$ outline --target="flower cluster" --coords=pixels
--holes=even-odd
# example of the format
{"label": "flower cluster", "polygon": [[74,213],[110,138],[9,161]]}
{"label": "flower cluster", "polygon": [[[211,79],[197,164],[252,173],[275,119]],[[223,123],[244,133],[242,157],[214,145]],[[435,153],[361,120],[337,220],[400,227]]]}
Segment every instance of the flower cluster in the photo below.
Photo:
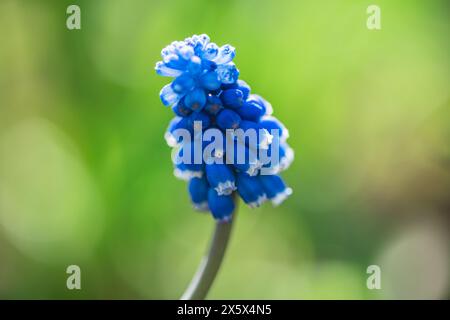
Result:
{"label": "flower cluster", "polygon": [[[159,75],[173,77],[173,81],[161,90],[160,97],[164,105],[171,106],[175,116],[170,123],[165,136],[167,143],[174,148],[175,159],[179,159],[190,150],[194,156],[196,144],[191,141],[185,141],[175,134],[176,130],[183,129],[193,134],[194,138],[199,133],[206,135],[219,132],[223,137],[223,141],[233,142],[233,147],[236,152],[228,153],[227,148],[216,148],[210,154],[214,161],[204,159],[180,162],[174,161],[175,168],[174,172],[177,177],[189,181],[189,193],[195,208],[211,212],[215,219],[222,222],[230,221],[235,206],[233,195],[237,192],[246,204],[256,208],[268,199],[276,206],[293,192],[285,184],[278,174],[289,166],[293,159],[293,152],[286,142],[288,131],[272,114],[272,106],[260,96],[252,93],[247,83],[238,79],[239,71],[232,61],[235,55],[235,48],[229,45],[219,47],[204,34],[193,36],[182,41],[175,41],[161,51],[162,60],[156,64],[155,70]],[[227,135],[237,129],[259,131],[256,142],[250,142],[235,135]],[[263,149],[267,154],[276,153],[278,157],[263,161],[260,153]],[[201,155],[208,148],[202,141],[199,145]],[[243,150],[243,161],[237,161],[238,150]]]}

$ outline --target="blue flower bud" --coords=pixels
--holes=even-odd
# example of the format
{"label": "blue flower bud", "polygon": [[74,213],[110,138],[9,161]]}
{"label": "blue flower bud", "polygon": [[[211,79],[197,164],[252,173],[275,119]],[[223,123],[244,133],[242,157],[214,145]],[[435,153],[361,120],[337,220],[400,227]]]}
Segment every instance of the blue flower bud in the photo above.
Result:
{"label": "blue flower bud", "polygon": [[243,105],[242,107],[236,110],[237,112],[241,117],[243,119],[255,122],[259,122],[259,121],[264,114],[264,110],[262,106],[258,103],[255,101],[251,100],[247,100]]}
{"label": "blue flower bud", "polygon": [[246,82],[242,80],[238,80],[237,83],[239,91],[240,89],[243,93],[243,99],[246,100],[249,96],[251,88],[250,87]]}
{"label": "blue flower bud", "polygon": [[243,105],[244,101],[244,95],[242,91],[238,89],[227,89],[229,90],[224,90],[220,95],[220,99],[221,99],[224,106],[229,107],[235,109],[239,108]]}
{"label": "blue flower bud", "polygon": [[173,91],[179,94],[184,94],[190,91],[194,88],[195,84],[194,80],[191,76],[187,74],[183,74],[175,79],[172,83],[172,87]]}
{"label": "blue flower bud", "polygon": [[175,147],[180,141],[181,137],[176,138],[173,134],[175,130],[180,129],[184,129],[189,130],[189,126],[188,121],[186,118],[179,117],[177,116],[171,120],[164,136],[167,143],[170,147]]}
{"label": "blue flower bud", "polygon": [[260,120],[260,125],[261,127],[267,129],[270,133],[273,129],[274,130],[278,131],[278,135],[280,138],[280,142],[285,142],[289,136],[289,133],[286,127],[276,118],[272,116],[265,116]]}
{"label": "blue flower bud", "polygon": [[237,80],[239,75],[239,71],[234,64],[235,63],[228,63],[230,64],[222,65],[218,65],[217,69],[216,70],[218,74],[219,79],[224,83],[226,84],[235,83]]}
{"label": "blue flower bud", "polygon": [[235,182],[235,178],[233,173],[231,169],[225,164],[211,163],[213,164],[206,164],[205,166],[206,176],[210,186],[220,195],[228,195],[232,193],[236,189]]}
{"label": "blue flower bud", "polygon": [[175,69],[168,67],[162,62],[161,61],[156,63],[155,69],[158,75],[164,76],[175,77],[176,77],[182,74],[183,72],[183,71]]}
{"label": "blue flower bud", "polygon": [[213,216],[218,222],[225,223],[230,222],[232,218],[232,214],[234,210],[235,206],[233,199],[231,195],[218,195],[216,191],[211,188],[208,192],[208,206],[211,211]]}
{"label": "blue flower bud", "polygon": [[240,128],[245,132],[252,129],[256,136],[256,141],[240,141],[246,144],[249,148],[258,149],[258,148],[267,149],[272,142],[273,137],[267,130],[261,127],[259,123],[251,121],[245,120],[241,120],[240,124]]}
{"label": "blue flower bud", "polygon": [[205,34],[200,34],[202,35],[195,35],[191,37],[192,38],[188,40],[194,48],[195,54],[200,55],[198,56],[202,55],[207,45],[210,41],[210,37]]}
{"label": "blue flower bud", "polygon": [[203,167],[202,165],[189,165],[182,163],[175,165],[174,174],[175,177],[182,180],[188,181],[193,178],[195,177],[200,178],[204,176],[204,172]]}
{"label": "blue flower bud", "polygon": [[234,129],[238,128],[241,120],[240,116],[235,112],[231,110],[227,109],[223,109],[217,116],[216,119],[216,123],[220,128],[224,130],[229,129]]}
{"label": "blue flower bud", "polygon": [[217,64],[212,61],[208,60],[202,60],[202,67],[204,72],[211,72],[216,70],[217,68]]}
{"label": "blue flower bud", "polygon": [[254,208],[259,206],[267,200],[266,196],[262,185],[258,177],[254,176],[250,176],[244,173],[237,173],[236,179],[237,189],[238,192],[241,197],[250,207]]}
{"label": "blue flower bud", "polygon": [[204,131],[203,136],[203,141],[204,145],[203,152],[203,158],[206,164],[217,163],[226,163],[224,159],[226,148],[226,140],[223,132],[217,128],[213,127]]}
{"label": "blue flower bud", "polygon": [[[235,141],[231,147],[233,149],[233,153],[231,155],[228,151],[226,154],[226,163],[231,163],[232,165],[237,171],[245,173],[251,176],[257,175],[262,164],[260,163],[258,159],[256,150],[250,149],[246,146],[238,141]],[[231,146],[227,145],[227,150]]]}
{"label": "blue flower bud", "polygon": [[185,97],[184,104],[189,108],[194,111],[198,112],[201,111],[204,106],[206,102],[206,95],[203,89],[197,88],[188,93]]}
{"label": "blue flower bud", "polygon": [[208,195],[209,185],[205,176],[200,178],[194,177],[189,180],[188,188],[191,200],[194,206],[197,210],[204,211],[208,210]]}
{"label": "blue flower bud", "polygon": [[225,83],[221,85],[222,90],[233,89],[238,89],[242,91],[243,95],[243,99],[244,101],[247,100],[250,94],[251,87],[244,81],[242,80],[237,80],[237,82],[228,84]]}
{"label": "blue flower bud", "polygon": [[218,46],[214,43],[209,43],[205,48],[202,58],[209,60],[212,60],[216,58],[218,54],[219,50]]}
{"label": "blue flower bud", "polygon": [[288,196],[292,194],[292,189],[287,187],[282,179],[277,175],[259,175],[259,179],[267,196],[267,198],[271,200],[274,205],[278,205],[282,203]]}
{"label": "blue flower bud", "polygon": [[221,87],[221,82],[218,77],[217,73],[213,71],[210,71],[201,76],[199,81],[202,87],[208,90],[215,90]]}
{"label": "blue flower bud", "polygon": [[201,59],[197,56],[193,56],[190,60],[187,67],[187,71],[193,76],[196,76],[202,72],[202,63]]}
{"label": "blue flower bud", "polygon": [[175,54],[169,54],[163,58],[163,62],[164,62],[166,66],[172,69],[182,70],[185,69],[187,65],[188,65],[186,60],[182,59],[182,58]]}
{"label": "blue flower bud", "polygon": [[192,177],[202,177],[205,167],[204,162],[202,157],[203,149],[203,145],[201,141],[191,141],[187,142],[183,142],[178,148],[175,152],[175,156],[173,159],[175,166],[174,175],[181,179],[187,180]]}
{"label": "blue flower bud", "polygon": [[193,113],[187,117],[187,125],[188,129],[192,131],[200,129],[200,123],[201,125],[201,129],[203,130],[208,129],[211,123],[211,121],[209,115],[204,112],[195,112]]}
{"label": "blue flower bud", "polygon": [[160,98],[162,102],[165,106],[168,106],[173,104],[179,101],[180,97],[172,88],[171,84],[168,84],[161,89],[160,94]]}
{"label": "blue flower bud", "polygon": [[271,104],[263,98],[260,96],[256,94],[250,94],[248,98],[248,100],[255,101],[262,107],[264,111],[264,115],[270,115],[273,113],[273,109]]}
{"label": "blue flower bud", "polygon": [[185,117],[189,116],[192,112],[192,110],[186,107],[182,98],[179,102],[173,105],[172,109],[175,114],[180,117]]}
{"label": "blue flower bud", "polygon": [[190,60],[195,54],[194,50],[192,47],[188,46],[182,46],[177,52],[179,56],[185,60]]}
{"label": "blue flower bud", "polygon": [[[285,143],[275,143],[266,150],[267,154],[267,159],[262,159],[265,174],[277,174],[285,170],[290,166],[294,159],[294,150]],[[278,144],[278,155],[277,157],[273,150]]]}
{"label": "blue flower bud", "polygon": [[225,45],[220,48],[218,53],[216,57],[214,58],[214,62],[218,65],[226,64],[233,60],[233,59],[235,55],[235,48],[229,45]]}
{"label": "blue flower bud", "polygon": [[214,95],[210,95],[212,94],[208,95],[207,100],[206,106],[204,107],[204,111],[211,115],[215,115],[223,109],[222,103],[220,98]]}

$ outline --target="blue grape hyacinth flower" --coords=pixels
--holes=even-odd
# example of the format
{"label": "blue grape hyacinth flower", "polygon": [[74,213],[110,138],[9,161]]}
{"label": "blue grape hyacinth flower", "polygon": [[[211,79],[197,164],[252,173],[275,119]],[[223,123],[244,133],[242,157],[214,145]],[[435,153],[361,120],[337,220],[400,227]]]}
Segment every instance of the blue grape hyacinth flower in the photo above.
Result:
{"label": "blue grape hyacinth flower", "polygon": [[[271,104],[260,96],[251,92],[251,88],[245,81],[238,79],[240,73],[232,61],[235,56],[235,48],[229,45],[217,46],[206,34],[189,37],[182,41],[174,41],[161,51],[162,60],[155,67],[157,74],[173,78],[172,82],[163,87],[160,93],[160,98],[164,105],[171,107],[175,115],[171,121],[164,136],[169,146],[173,148],[172,156],[175,177],[188,181],[188,193],[195,208],[202,211],[209,211],[218,222],[230,222],[235,207],[234,196],[238,196],[252,208],[257,207],[267,201],[271,201],[273,205],[280,205],[292,192],[279,175],[281,171],[286,170],[294,159],[294,152],[287,143],[288,132],[285,126],[272,115],[273,111]],[[258,133],[256,139],[249,141],[247,136],[238,135],[249,130]],[[213,149],[205,140],[211,141],[220,138],[220,142]],[[177,133],[183,129],[192,140],[187,140]]]}

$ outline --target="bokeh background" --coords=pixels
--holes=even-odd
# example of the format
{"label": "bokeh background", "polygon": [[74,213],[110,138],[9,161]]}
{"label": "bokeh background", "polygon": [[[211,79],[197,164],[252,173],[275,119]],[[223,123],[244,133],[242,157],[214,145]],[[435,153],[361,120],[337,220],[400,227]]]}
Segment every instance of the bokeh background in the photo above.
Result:
{"label": "bokeh background", "polygon": [[[449,298],[449,227],[450,195],[449,2],[444,0],[374,1],[286,1],[243,0],[239,1],[125,1],[29,1],[0,0],[0,298],[48,298],[177,299],[188,284],[209,241],[213,226],[212,217],[195,212],[190,206],[185,183],[173,178],[169,152],[162,135],[173,114],[159,102],[159,89],[170,80],[155,75],[153,68],[161,49],[173,40],[180,40],[195,33],[206,33],[218,44],[230,43],[237,48],[236,62],[243,79],[274,105],[276,115],[289,129],[297,160],[283,176],[295,192],[281,207],[251,210],[241,205],[225,261],[209,296],[213,298],[316,299]],[[373,3],[381,7],[381,31],[369,31],[366,26],[366,8]],[[66,289],[66,266],[73,264],[81,266],[81,291]],[[71,4],[80,5],[82,30],[66,29],[66,8]],[[380,265],[382,290],[367,290],[368,265]]]}

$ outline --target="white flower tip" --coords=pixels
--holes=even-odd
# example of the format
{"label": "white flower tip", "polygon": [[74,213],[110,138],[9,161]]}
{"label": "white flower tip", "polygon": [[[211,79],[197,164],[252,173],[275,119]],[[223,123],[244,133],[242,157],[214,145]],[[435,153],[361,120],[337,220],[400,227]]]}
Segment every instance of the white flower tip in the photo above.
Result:
{"label": "white flower tip", "polygon": [[235,187],[235,182],[228,180],[224,182],[220,182],[216,188],[215,186],[215,189],[218,195],[230,195],[233,191],[237,189],[236,185]]}
{"label": "white flower tip", "polygon": [[275,196],[275,197],[271,199],[273,205],[276,206],[280,205],[285,199],[293,193],[293,191],[290,187],[286,188]]}
{"label": "white flower tip", "polygon": [[210,211],[209,210],[208,202],[206,201],[203,202],[199,203],[194,203],[193,205],[195,210],[202,212]]}
{"label": "white flower tip", "polygon": [[169,147],[176,147],[178,145],[177,141],[173,135],[169,132],[166,132],[164,135],[165,140]]}
{"label": "white flower tip", "polygon": [[262,167],[262,163],[258,160],[256,160],[256,162],[250,165],[250,168],[245,172],[249,175],[252,176],[256,176],[261,168]]}
{"label": "white flower tip", "polygon": [[255,208],[261,206],[261,204],[263,204],[267,199],[267,198],[266,194],[262,194],[264,195],[259,196],[256,201],[248,203],[248,204],[251,208]]}
{"label": "white flower tip", "polygon": [[266,170],[266,174],[273,175],[278,174],[283,171],[289,168],[289,167],[292,163],[294,159],[294,152],[292,148],[288,147],[286,150],[285,156],[279,160],[279,163],[270,167],[263,169]]}
{"label": "white flower tip", "polygon": [[182,180],[189,181],[190,179],[195,177],[200,178],[203,176],[203,172],[201,171],[179,170],[181,169],[175,168],[173,173],[175,177],[176,177]]}

